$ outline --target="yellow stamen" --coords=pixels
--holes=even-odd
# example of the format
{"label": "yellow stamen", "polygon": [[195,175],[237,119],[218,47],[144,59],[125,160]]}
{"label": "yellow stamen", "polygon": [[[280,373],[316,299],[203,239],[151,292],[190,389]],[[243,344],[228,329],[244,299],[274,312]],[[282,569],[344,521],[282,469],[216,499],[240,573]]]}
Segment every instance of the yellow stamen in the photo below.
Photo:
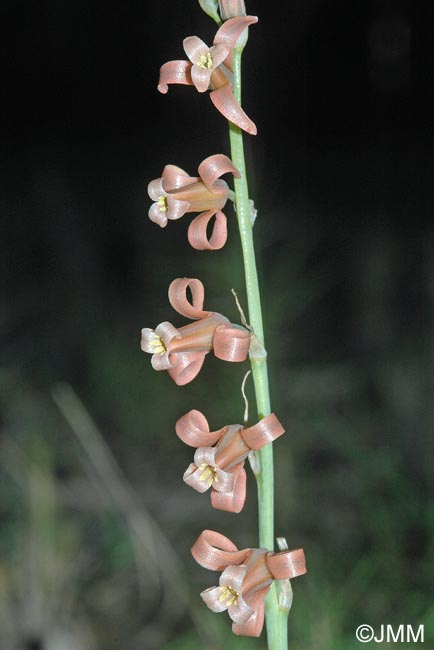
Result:
{"label": "yellow stamen", "polygon": [[199,466],[199,469],[202,473],[199,478],[199,480],[207,482],[208,486],[211,486],[214,482],[218,482],[217,468],[213,466],[204,463]]}
{"label": "yellow stamen", "polygon": [[197,63],[198,67],[205,69],[212,69],[213,65],[213,59],[212,55],[210,51],[209,51],[205,54],[200,55],[200,59]]}
{"label": "yellow stamen", "polygon": [[148,344],[153,348],[154,348],[153,353],[157,354],[161,354],[161,355],[167,352],[167,350],[165,345],[163,341],[159,336],[155,334],[155,338]]}
{"label": "yellow stamen", "polygon": [[219,597],[219,601],[221,602],[226,601],[226,604],[228,607],[233,604],[236,603],[239,597],[239,593],[234,589],[230,586],[226,586],[223,591]]}
{"label": "yellow stamen", "polygon": [[162,195],[157,200],[157,204],[159,207],[160,211],[167,212],[168,210],[168,204],[167,197]]}

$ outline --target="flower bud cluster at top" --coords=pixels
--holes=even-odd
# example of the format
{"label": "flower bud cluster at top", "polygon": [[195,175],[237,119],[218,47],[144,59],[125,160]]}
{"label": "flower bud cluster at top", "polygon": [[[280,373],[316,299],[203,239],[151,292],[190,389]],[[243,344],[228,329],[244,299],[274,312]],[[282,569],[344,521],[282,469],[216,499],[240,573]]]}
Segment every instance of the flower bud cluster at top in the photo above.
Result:
{"label": "flower bud cluster at top", "polygon": [[[223,314],[203,309],[205,292],[202,282],[196,278],[177,278],[169,285],[168,298],[173,309],[192,322],[177,328],[166,320],[154,328],[142,328],[141,349],[150,354],[153,370],[165,370],[176,384],[181,386],[193,381],[202,368],[206,355],[212,351],[217,358],[230,362],[244,362],[255,337],[249,328],[231,322]],[[260,636],[264,621],[264,600],[274,580],[286,580],[306,572],[303,550],[272,552],[264,548],[239,550],[228,538],[214,531],[203,531],[192,547],[192,554],[199,564],[209,569],[222,571],[219,586],[207,589],[200,594],[208,607],[215,612],[227,610],[233,622],[232,629],[235,634]],[[284,428],[273,412],[249,428],[239,424],[226,425],[211,432],[206,418],[200,411],[191,410],[176,422],[176,434],[186,444],[195,448],[193,461],[185,471],[183,481],[201,494],[209,489],[212,507],[234,513],[241,512],[246,498],[246,472],[244,466],[247,457],[274,441],[284,433]],[[161,66],[158,89],[164,95],[171,84],[193,85],[200,94],[208,91],[212,103],[225,118],[247,133],[256,134],[256,127],[235,99],[232,86],[232,61],[234,48],[247,40],[247,27],[257,22],[256,16],[246,16],[244,0],[198,0],[201,8],[220,25],[210,48],[196,36],[185,37],[183,44],[188,60],[170,61]],[[199,213],[191,222],[188,229],[188,242],[196,250],[216,250],[223,247],[227,238],[227,222],[223,209],[232,191],[221,177],[227,173],[238,179],[241,173],[225,154],[219,153],[207,157],[199,164],[197,176],[191,176],[177,165],[169,164],[164,167],[162,175],[149,183],[148,194],[152,201],[148,214],[150,220],[163,228],[188,213]],[[207,225],[214,219],[210,235]]]}

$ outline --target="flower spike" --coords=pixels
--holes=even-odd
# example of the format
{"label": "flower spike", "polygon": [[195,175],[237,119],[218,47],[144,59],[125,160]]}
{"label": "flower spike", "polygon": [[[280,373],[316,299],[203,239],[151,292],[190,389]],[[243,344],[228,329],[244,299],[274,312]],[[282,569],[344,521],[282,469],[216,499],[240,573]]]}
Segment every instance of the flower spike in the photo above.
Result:
{"label": "flower spike", "polygon": [[171,84],[193,85],[199,93],[203,93],[210,89],[210,97],[213,104],[225,117],[248,133],[255,135],[257,131],[254,123],[250,120],[234,97],[231,84],[233,51],[238,40],[247,27],[259,21],[256,16],[237,15],[225,21],[217,31],[212,46],[208,47],[198,36],[189,36],[183,40],[184,50],[189,60],[176,60],[167,62],[161,66],[158,85],[158,89],[161,93],[166,94]]}
{"label": "flower spike", "polygon": [[[152,367],[157,371],[166,370],[177,385],[185,385],[194,379],[200,371],[207,353],[213,350],[216,357],[226,361],[236,362],[243,361],[247,358],[250,342],[250,334],[245,328],[233,324],[224,316],[216,312],[203,310],[204,296],[204,288],[201,280],[188,278],[178,278],[171,283],[168,294],[170,304],[180,314],[195,321],[177,329],[169,322],[160,323],[155,330],[143,328],[141,334],[141,349],[145,352],[152,354],[151,361]],[[191,302],[187,296],[188,288],[191,293]]]}
{"label": "flower spike", "polygon": [[[227,236],[227,228],[226,217],[222,210],[227,201],[229,190],[228,184],[220,177],[227,173],[232,173],[237,179],[241,175],[226,155],[222,154],[215,154],[204,159],[199,165],[197,177],[191,177],[182,169],[174,165],[166,165],[161,177],[150,182],[148,186],[148,194],[154,201],[149,210],[148,215],[150,219],[162,227],[166,227],[169,220],[175,220],[190,212],[202,213],[192,221],[188,230],[188,239],[191,246],[197,250],[216,250],[222,248],[226,242]],[[216,218],[210,238],[207,233],[207,226],[212,218]]]}
{"label": "flower spike", "polygon": [[183,478],[184,482],[199,492],[204,492],[211,488],[211,504],[216,509],[239,513],[244,506],[246,495],[246,475],[244,463],[250,451],[259,449],[276,439],[284,433],[284,429],[274,413],[265,417],[253,426],[247,428],[238,424],[226,426],[212,433],[205,416],[197,410],[192,410],[180,418],[176,424],[176,433],[186,444],[197,448],[194,459],[185,472]]}
{"label": "flower spike", "polygon": [[194,544],[191,550],[194,559],[203,567],[212,570],[222,571],[218,586],[206,589],[201,593],[201,597],[209,608],[215,612],[227,611],[233,622],[232,629],[235,634],[258,637],[261,633],[264,621],[264,600],[273,581],[290,579],[306,573],[305,557],[302,549],[280,551],[276,553],[263,549],[249,549],[240,550],[225,536],[215,531],[204,530]]}

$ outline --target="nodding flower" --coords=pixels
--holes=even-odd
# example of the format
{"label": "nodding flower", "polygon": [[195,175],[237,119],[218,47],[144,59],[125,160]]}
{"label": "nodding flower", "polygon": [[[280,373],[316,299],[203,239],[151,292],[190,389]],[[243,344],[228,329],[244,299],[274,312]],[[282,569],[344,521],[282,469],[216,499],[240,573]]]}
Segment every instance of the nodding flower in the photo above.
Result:
{"label": "nodding flower", "polygon": [[211,503],[214,508],[231,512],[238,513],[242,510],[246,496],[246,474],[244,463],[250,451],[259,449],[273,441],[284,433],[284,428],[274,414],[270,414],[251,427],[245,427],[238,424],[225,426],[217,431],[210,431],[206,418],[200,411],[191,410],[179,419],[176,424],[176,431],[181,440],[190,446],[197,448],[194,457],[194,463],[190,464],[183,476],[184,482],[199,492],[204,492],[211,487]]}
{"label": "nodding flower", "polygon": [[245,113],[235,98],[232,89],[232,57],[236,42],[247,27],[259,21],[256,16],[237,16],[225,21],[215,34],[213,44],[210,48],[197,36],[186,37],[183,42],[184,50],[189,60],[176,60],[165,63],[160,69],[158,89],[161,93],[167,94],[169,84],[176,84],[193,85],[201,93],[210,90],[210,99],[219,112],[227,119],[243,130],[253,135],[257,133],[256,126]]}
{"label": "nodding flower", "polygon": [[[215,154],[204,159],[198,166],[198,177],[191,177],[182,169],[174,165],[165,165],[161,177],[150,182],[148,186],[148,194],[154,202],[148,212],[149,219],[164,228],[170,220],[180,219],[184,214],[194,212],[202,212],[191,223],[188,230],[188,239],[191,246],[197,250],[216,250],[222,248],[226,242],[227,236],[227,226],[226,217],[222,210],[227,201],[229,188],[226,182],[219,177],[226,173],[231,173],[239,179],[240,174],[228,157],[223,154]],[[207,229],[208,224],[214,216],[215,223],[211,234],[208,238]]]}
{"label": "nodding flower", "polygon": [[258,637],[261,633],[264,621],[264,600],[274,580],[287,580],[306,573],[305,557],[303,549],[287,550],[275,553],[265,549],[256,549],[248,548],[240,551],[226,536],[214,531],[204,530],[198,538],[191,549],[194,559],[205,568],[216,571],[222,571],[218,585],[204,590],[200,595],[208,607],[215,612],[227,611],[233,622],[232,630],[236,635],[254,636]]}
{"label": "nodding flower", "polygon": [[[217,358],[233,362],[244,361],[248,356],[250,341],[250,333],[242,326],[233,324],[224,316],[218,313],[203,310],[204,294],[204,286],[200,280],[188,278],[177,278],[170,284],[168,294],[170,304],[178,313],[196,322],[177,328],[168,322],[162,322],[155,329],[143,328],[141,334],[141,350],[152,354],[151,363],[155,370],[166,370],[177,385],[185,385],[194,379],[202,367],[206,354],[212,350]],[[191,303],[187,296],[187,289],[191,292]]]}

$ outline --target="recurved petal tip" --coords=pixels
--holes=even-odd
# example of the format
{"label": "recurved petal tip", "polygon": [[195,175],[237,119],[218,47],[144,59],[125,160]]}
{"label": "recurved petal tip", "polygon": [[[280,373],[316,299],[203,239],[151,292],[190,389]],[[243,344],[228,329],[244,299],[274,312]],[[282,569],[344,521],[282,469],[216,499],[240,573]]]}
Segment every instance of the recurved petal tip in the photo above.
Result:
{"label": "recurved petal tip", "polygon": [[216,431],[210,431],[208,422],[204,415],[199,410],[191,410],[179,419],[176,423],[175,427],[178,437],[186,444],[193,447],[210,446],[219,440],[226,431],[226,427]]}
{"label": "recurved petal tip", "polygon": [[273,413],[261,419],[258,423],[251,427],[245,428],[241,430],[241,436],[249,447],[253,450],[257,450],[261,448],[265,445],[273,441],[283,434],[285,430],[280,422],[274,413]]}
{"label": "recurved petal tip", "polygon": [[228,48],[229,51],[233,50],[238,39],[243,32],[248,26],[258,22],[258,16],[237,16],[226,20],[217,32],[214,40],[214,44],[222,44]]}
{"label": "recurved petal tip", "polygon": [[248,356],[250,341],[250,333],[245,329],[240,326],[232,325],[221,325],[216,328],[213,343],[214,353],[217,358],[227,361],[234,362],[240,362],[245,360]]}
{"label": "recurved petal tip", "polygon": [[203,567],[212,570],[223,571],[226,567],[230,566],[241,565],[250,552],[250,549],[238,550],[236,546],[225,536],[215,531],[209,530],[204,530],[199,536],[191,548],[191,552],[195,560]]}
{"label": "recurved petal tip", "polygon": [[198,177],[190,177],[187,172],[178,166],[171,164],[167,164],[164,168],[162,173],[161,184],[165,191],[167,192],[178,189],[185,186],[198,181]]}
{"label": "recurved petal tip", "polygon": [[[203,318],[210,313],[203,311],[203,307],[205,291],[203,283],[199,279],[193,278],[177,278],[171,282],[168,292],[169,301],[172,307],[180,314],[193,320]],[[191,291],[192,303],[187,299],[187,289]]]}
{"label": "recurved petal tip", "polygon": [[176,432],[179,438],[189,446],[196,447],[207,444],[207,436],[209,433],[209,425],[205,416],[199,411],[194,409],[188,412],[178,419],[175,426]]}
{"label": "recurved petal tip", "polygon": [[241,175],[239,171],[233,164],[230,158],[224,154],[214,154],[204,159],[200,164],[198,168],[198,172],[202,180],[209,190],[213,192],[227,192],[227,186],[216,184],[216,180],[226,173],[232,173],[236,178],[240,178]]}
{"label": "recurved petal tip", "polygon": [[234,96],[230,84],[228,83],[215,90],[210,93],[210,99],[219,112],[227,119],[243,130],[252,135],[257,135],[257,130],[256,126],[240,106]]}
{"label": "recurved petal tip", "polygon": [[168,91],[168,85],[173,84],[194,85],[191,76],[191,69],[192,65],[190,61],[180,60],[174,60],[166,63],[161,66],[159,80],[157,88],[161,93],[166,94]]}
{"label": "recurved petal tip", "polygon": [[267,556],[267,565],[274,579],[282,580],[289,579],[305,574],[307,571],[305,560],[305,555],[303,549],[298,549],[290,551],[283,551],[276,553],[269,553]]}

